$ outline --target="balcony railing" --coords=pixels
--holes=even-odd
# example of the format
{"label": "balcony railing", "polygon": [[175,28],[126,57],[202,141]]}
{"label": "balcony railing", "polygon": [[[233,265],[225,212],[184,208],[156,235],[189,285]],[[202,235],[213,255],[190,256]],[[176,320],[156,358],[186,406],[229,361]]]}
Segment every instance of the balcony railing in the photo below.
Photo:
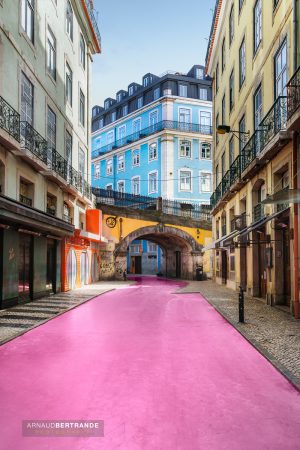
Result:
{"label": "balcony railing", "polygon": [[264,205],[260,203],[255,206],[254,205],[253,212],[253,222],[255,222],[261,219],[265,216],[264,209]]}
{"label": "balcony railing", "polygon": [[31,198],[28,197],[21,194],[20,194],[19,198],[21,203],[26,204],[24,205],[32,207],[33,202]]}
{"label": "balcony railing", "polygon": [[65,158],[58,153],[55,148],[49,147],[47,141],[35,130],[31,124],[25,121],[20,121],[20,116],[0,95],[0,127],[6,131],[18,142],[20,142],[21,148],[30,152],[47,166],[51,170],[60,176],[84,195],[91,200],[92,198],[92,189],[88,182],[69,164]]}
{"label": "balcony railing", "polygon": [[288,119],[290,119],[300,106],[300,66],[290,80],[287,85],[287,115]]}
{"label": "balcony railing", "polygon": [[186,123],[175,121],[164,120],[164,121],[159,122],[132,134],[122,138],[114,142],[101,147],[97,149],[92,152],[92,159],[124,146],[130,144],[155,133],[159,132],[163,130],[172,130],[188,132],[193,133],[198,133],[206,135],[212,135],[212,127],[208,125],[196,124],[190,123]]}
{"label": "balcony railing", "polygon": [[0,128],[4,129],[10,135],[20,143],[20,116],[0,95]]}
{"label": "balcony railing", "polygon": [[98,204],[104,204],[138,210],[159,211],[165,214],[187,217],[197,220],[211,221],[210,205],[203,205],[194,203],[190,203],[164,199],[160,197],[155,197],[136,195],[133,194],[97,188],[93,188],[93,194],[96,196]]}
{"label": "balcony railing", "polygon": [[221,198],[229,191],[231,187],[240,177],[242,172],[246,170],[254,159],[260,154],[274,136],[275,136],[281,131],[286,130],[287,120],[287,97],[278,97],[273,105],[260,124],[259,127],[244,146],[241,152],[234,161],[230,167],[229,171],[225,173],[222,180],[211,197],[211,207],[214,208]]}
{"label": "balcony railing", "polygon": [[69,216],[65,214],[63,214],[63,220],[69,223],[72,223],[72,218]]}
{"label": "balcony railing", "polygon": [[83,0],[89,15],[94,31],[97,38],[98,43],[100,48],[101,48],[101,37],[97,22],[95,17],[93,5],[91,0]]}

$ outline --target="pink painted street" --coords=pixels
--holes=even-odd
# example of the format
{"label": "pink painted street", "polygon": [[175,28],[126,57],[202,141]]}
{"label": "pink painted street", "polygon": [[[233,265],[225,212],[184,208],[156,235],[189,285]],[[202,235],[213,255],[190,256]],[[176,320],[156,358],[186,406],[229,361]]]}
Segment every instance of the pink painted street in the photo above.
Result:
{"label": "pink painted street", "polygon": [[[199,294],[181,294],[176,292],[185,283],[149,277],[136,278],[136,283],[100,296],[32,330],[0,347],[1,387],[1,433],[0,448],[4,450],[49,449],[195,450],[206,449],[300,449],[300,396],[298,391],[259,353]],[[104,420],[104,437],[22,437],[22,420]]]}

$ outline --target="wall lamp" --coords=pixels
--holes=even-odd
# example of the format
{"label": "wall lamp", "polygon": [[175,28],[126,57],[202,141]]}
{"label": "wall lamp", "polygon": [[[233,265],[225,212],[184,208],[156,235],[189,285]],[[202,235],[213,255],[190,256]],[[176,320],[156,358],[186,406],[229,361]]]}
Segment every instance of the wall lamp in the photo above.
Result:
{"label": "wall lamp", "polygon": [[[222,124],[222,125],[217,126],[216,133],[222,135],[226,134],[231,133],[241,141],[243,142],[249,139],[250,134],[249,130],[248,132],[232,130],[230,127],[230,126]],[[243,140],[237,135],[242,135],[244,136]]]}

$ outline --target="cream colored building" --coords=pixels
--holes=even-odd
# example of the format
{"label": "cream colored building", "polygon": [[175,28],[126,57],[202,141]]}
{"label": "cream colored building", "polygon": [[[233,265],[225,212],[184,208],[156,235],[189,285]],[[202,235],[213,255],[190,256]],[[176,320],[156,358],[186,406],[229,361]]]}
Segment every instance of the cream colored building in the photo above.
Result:
{"label": "cream colored building", "polygon": [[0,204],[1,247],[4,267],[9,261],[10,267],[4,274],[1,289],[2,306],[30,299],[42,294],[49,289],[56,291],[71,285],[71,277],[76,277],[74,259],[64,264],[70,273],[65,275],[60,270],[65,242],[73,237],[75,230],[80,230],[75,234],[83,239],[89,238],[86,226],[86,211],[94,207],[90,184],[90,85],[92,56],[100,51],[100,37],[94,14],[92,0],[0,0],[0,181],[1,193]]}
{"label": "cream colored building", "polygon": [[[215,151],[213,163],[214,177],[214,193],[211,200],[213,207],[214,265],[214,277],[216,281],[237,290],[240,285],[251,295],[262,297],[270,304],[281,304],[292,307],[292,300],[297,303],[299,289],[293,281],[298,278],[298,264],[294,264],[294,248],[299,240],[295,234],[294,209],[298,207],[287,201],[285,194],[289,189],[297,187],[297,154],[299,150],[298,130],[291,122],[290,96],[295,95],[286,85],[299,66],[299,4],[292,0],[218,0],[207,55],[207,73],[213,78],[214,110],[215,127],[225,124],[229,128],[222,128],[224,134],[215,134]],[[274,193],[285,200],[279,203],[272,197]],[[276,203],[270,204],[272,198]]]}

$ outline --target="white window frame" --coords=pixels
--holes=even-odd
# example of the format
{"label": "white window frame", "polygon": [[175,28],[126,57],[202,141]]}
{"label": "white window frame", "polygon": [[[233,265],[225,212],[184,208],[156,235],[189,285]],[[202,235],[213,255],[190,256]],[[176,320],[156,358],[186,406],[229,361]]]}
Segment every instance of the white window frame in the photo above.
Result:
{"label": "white window frame", "polygon": [[[133,176],[131,179],[131,190],[133,195],[140,195],[140,176]],[[134,181],[137,180],[138,180],[138,191],[136,194],[134,191]]]}
{"label": "white window frame", "polygon": [[[36,0],[22,0],[21,7],[21,25],[23,30],[25,34],[32,44],[34,44],[35,36],[35,16]],[[31,29],[32,30],[28,29],[28,14],[30,14],[31,20]]]}
{"label": "white window frame", "polygon": [[[150,162],[154,161],[158,159],[158,146],[157,142],[151,142],[150,144],[149,142],[148,153],[148,161]],[[151,151],[155,146],[156,152],[154,153],[156,153],[155,157],[152,157],[152,153]]]}
{"label": "white window frame", "polygon": [[[199,159],[206,160],[212,160],[212,143],[208,142],[200,142],[200,146],[199,150],[200,154],[199,155]],[[203,145],[209,145],[210,147],[210,157],[208,158],[207,156],[203,157],[202,154],[203,149]],[[206,155],[206,151],[205,149],[205,153]]]}
{"label": "white window frame", "polygon": [[[178,96],[180,97],[187,98],[187,96],[188,86],[184,84],[179,84]],[[183,91],[187,93],[186,94],[182,93],[182,87],[185,90]]]}
{"label": "white window frame", "polygon": [[[179,107],[178,110],[178,122],[181,124],[188,124],[192,123],[193,119],[192,118],[192,108],[188,107]],[[181,111],[183,110],[188,111],[189,111],[189,122],[183,121],[180,120]]]}
{"label": "white window frame", "polygon": [[[159,116],[158,109],[156,109],[149,112],[149,126],[155,126],[158,122]],[[156,121],[153,123],[151,123],[151,117],[155,115],[156,117]]]}
{"label": "white window frame", "polygon": [[[202,193],[211,193],[212,191],[212,172],[208,171],[204,171],[202,170],[200,171],[199,172],[199,192]],[[203,187],[202,184],[204,176],[207,176],[205,175],[209,175],[209,190],[203,190],[202,187]]]}
{"label": "white window frame", "polygon": [[[212,115],[211,111],[206,111],[200,110],[199,113],[199,124],[203,126],[212,126]],[[207,119],[209,116],[209,124],[207,123],[203,123],[201,119],[202,119],[202,117]]]}
{"label": "white window frame", "polygon": [[100,162],[96,162],[94,165],[94,179],[96,179],[96,180],[100,178]]}
{"label": "white window frame", "polygon": [[[148,194],[151,194],[158,193],[158,172],[159,171],[155,170],[148,173]],[[151,189],[151,184],[152,180],[150,180],[150,177],[155,174],[156,175],[156,179],[155,181],[156,185],[154,189]]]}
{"label": "white window frame", "polygon": [[[208,101],[208,90],[205,88],[203,88],[199,87],[199,99],[203,101]],[[205,93],[204,97],[203,95],[202,97],[202,93]]]}
{"label": "white window frame", "polygon": [[83,69],[85,70],[86,66],[86,44],[82,33],[80,33],[79,44],[79,57],[80,63]]}
{"label": "white window frame", "polygon": [[[140,150],[138,149],[134,149],[136,150],[132,150],[132,167],[139,167],[140,165]],[[135,164],[135,158],[138,157],[138,163]]]}
{"label": "white window frame", "polygon": [[254,54],[257,54],[256,53],[259,48],[262,41],[262,0],[256,0],[255,4],[254,5],[253,19],[254,23],[254,28],[253,33],[254,31],[254,37],[253,41],[254,45]]}
{"label": "white window frame", "polygon": [[[126,137],[126,126],[125,124],[118,127],[118,139],[116,140],[122,140],[120,139],[124,140]],[[123,131],[124,129],[124,134],[125,135],[121,136],[122,133],[120,132]]]}
{"label": "white window frame", "polygon": [[[192,159],[192,141],[188,139],[179,139],[179,153],[178,157],[181,159]],[[182,144],[184,143],[189,143],[189,155],[188,157],[186,153],[187,145],[188,144]],[[181,153],[182,145],[186,146],[185,147],[185,153],[183,156]]]}
{"label": "white window frame", "polygon": [[85,106],[86,102],[85,95],[80,87],[79,92],[79,121],[83,128],[84,126],[85,128],[85,115],[86,117],[85,108],[86,110]]}
{"label": "white window frame", "polygon": [[[141,117],[134,119],[132,123],[132,132],[133,134],[138,133],[141,131],[141,125],[142,121]],[[137,131],[135,131],[135,124],[136,124],[139,123],[139,130]]]}
{"label": "white window frame", "polygon": [[[112,175],[113,173],[113,160],[112,158],[108,158],[110,159],[106,160],[106,175]],[[110,166],[110,171],[109,169]],[[112,164],[109,164],[110,163]]]}
{"label": "white window frame", "polygon": [[[117,183],[117,191],[120,193],[125,193],[125,180],[119,180]],[[120,189],[120,184],[123,184],[123,189],[121,192]]]}
{"label": "white window frame", "polygon": [[122,117],[126,117],[124,116],[128,115],[128,105],[124,105],[122,108]]}
{"label": "white window frame", "polygon": [[[124,172],[125,170],[125,155],[124,153],[117,155],[117,172]],[[123,165],[122,163],[120,167],[120,158],[123,158]]]}
{"label": "white window frame", "polygon": [[128,90],[128,92],[129,96],[133,95],[134,91],[134,86],[130,86]]}
{"label": "white window frame", "polygon": [[[110,130],[106,135],[106,139],[107,145],[113,145],[114,143],[115,138],[114,133],[115,135],[114,130]],[[109,138],[112,137],[112,139]]]}
{"label": "white window frame", "polygon": [[[192,182],[192,170],[190,169],[180,169],[179,172],[179,182],[178,191],[181,192],[192,192],[192,187],[193,189]],[[183,173],[184,172],[189,172],[190,174],[190,189],[182,189],[181,186],[181,173]]]}
{"label": "white window frame", "polygon": [[109,109],[110,105],[110,101],[108,100],[104,102],[104,108],[105,110]]}
{"label": "white window frame", "polygon": [[56,38],[50,26],[48,24],[47,31],[47,50],[46,54],[47,62],[47,72],[51,77],[55,82],[56,80],[56,75],[57,67],[56,69],[57,59],[57,47]]}
{"label": "white window frame", "polygon": [[138,98],[137,101],[137,108],[139,109],[143,107],[143,96],[142,96]]}
{"label": "white window frame", "polygon": [[67,0],[66,9],[66,32],[72,42],[73,42],[74,26],[74,12],[70,0]]}
{"label": "white window frame", "polygon": [[69,63],[66,60],[65,65],[65,91],[66,103],[68,103],[70,107],[72,107],[73,101],[73,72]]}
{"label": "white window frame", "polygon": [[[204,71],[203,69],[198,67],[197,69],[196,67],[196,78],[199,79],[204,79]],[[201,74],[201,76],[199,76],[199,71]]]}

